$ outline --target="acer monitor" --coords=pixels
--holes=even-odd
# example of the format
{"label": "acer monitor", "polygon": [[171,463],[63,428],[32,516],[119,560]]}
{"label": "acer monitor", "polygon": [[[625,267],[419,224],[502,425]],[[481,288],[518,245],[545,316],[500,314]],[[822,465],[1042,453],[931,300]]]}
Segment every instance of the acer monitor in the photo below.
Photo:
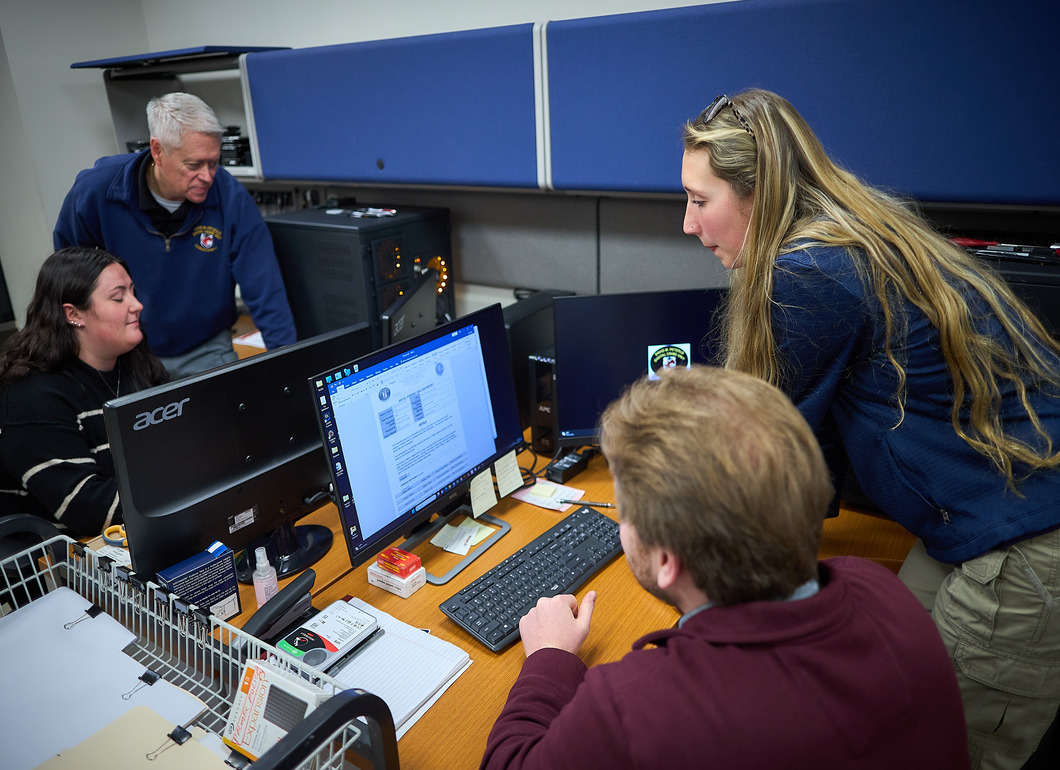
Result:
{"label": "acer monitor", "polygon": [[[359,567],[402,536],[412,538],[401,546],[410,550],[460,512],[472,479],[502,457],[522,447],[523,435],[517,408],[505,328],[500,305],[494,305],[410,339],[321,372],[309,382],[317,409],[317,421],[328,457],[336,504],[352,566]],[[427,576],[428,582],[444,583],[488,547],[489,540],[443,577]],[[490,537],[501,537],[509,525],[484,514],[478,518],[502,527]]]}
{"label": "acer monitor", "polygon": [[590,295],[557,296],[553,300],[554,323],[553,410],[557,448],[597,445],[599,417],[608,404],[619,396],[624,388],[646,374],[670,367],[717,363],[718,344],[713,319],[726,290],[715,288]]}
{"label": "acer monitor", "polygon": [[217,539],[237,552],[237,568],[241,582],[249,582],[253,559],[239,558],[239,551],[264,545],[280,577],[289,575],[311,565],[331,547],[331,529],[316,525],[293,526],[295,521],[330,501],[330,475],[305,380],[314,373],[372,350],[371,328],[362,322],[166,384],[115,399],[104,404],[104,418],[110,442],[133,570],[152,580],[157,572],[201,551]]}

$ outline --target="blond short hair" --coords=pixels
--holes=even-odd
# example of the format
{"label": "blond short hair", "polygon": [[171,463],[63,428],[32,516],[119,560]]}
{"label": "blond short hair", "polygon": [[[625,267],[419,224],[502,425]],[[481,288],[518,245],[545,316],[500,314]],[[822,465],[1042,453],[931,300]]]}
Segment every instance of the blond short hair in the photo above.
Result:
{"label": "blond short hair", "polygon": [[788,398],[776,388],[748,374],[697,365],[690,369],[669,371],[657,380],[640,379],[606,409],[601,418],[601,446],[616,482],[620,517],[634,527],[642,543],[672,550],[690,572],[697,587],[718,605],[784,598],[815,575],[823,520],[833,495],[830,474],[812,430]]}

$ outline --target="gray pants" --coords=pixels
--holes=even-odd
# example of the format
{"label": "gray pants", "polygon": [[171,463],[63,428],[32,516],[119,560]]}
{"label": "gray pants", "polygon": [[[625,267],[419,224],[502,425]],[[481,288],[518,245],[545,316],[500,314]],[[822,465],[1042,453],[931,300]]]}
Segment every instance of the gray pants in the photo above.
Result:
{"label": "gray pants", "polygon": [[173,379],[178,379],[237,360],[238,356],[233,349],[231,330],[225,329],[221,333],[181,355],[170,357],[160,357],[161,361]]}
{"label": "gray pants", "polygon": [[1033,752],[1056,715],[1060,699],[1060,529],[988,553],[957,566],[934,561],[918,539],[898,575],[931,612],[953,661],[964,703],[973,770],[1019,769]]}

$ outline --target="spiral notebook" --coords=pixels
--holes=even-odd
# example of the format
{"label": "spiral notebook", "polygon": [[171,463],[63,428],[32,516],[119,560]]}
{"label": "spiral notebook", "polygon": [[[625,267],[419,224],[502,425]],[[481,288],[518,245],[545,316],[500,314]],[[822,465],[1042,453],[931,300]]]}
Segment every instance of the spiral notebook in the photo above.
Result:
{"label": "spiral notebook", "polygon": [[375,616],[379,624],[385,631],[378,640],[368,645],[332,675],[346,686],[359,688],[374,694],[386,701],[394,720],[396,734],[399,739],[416,721],[467,668],[472,662],[467,652],[418,628],[406,624],[354,597],[347,597],[347,601]]}

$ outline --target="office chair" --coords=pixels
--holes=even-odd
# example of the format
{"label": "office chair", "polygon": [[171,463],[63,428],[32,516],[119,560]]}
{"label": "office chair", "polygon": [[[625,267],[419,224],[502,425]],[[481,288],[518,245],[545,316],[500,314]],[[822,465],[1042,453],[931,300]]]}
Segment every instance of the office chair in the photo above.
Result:
{"label": "office chair", "polygon": [[[4,566],[2,578],[6,586],[15,586],[20,593],[14,596],[7,591],[0,591],[0,603],[6,604],[15,599],[14,606],[21,606],[38,597],[29,594],[36,593],[32,586],[18,585],[25,582],[26,576],[36,573],[36,566],[28,561],[32,557],[12,558],[22,551],[50,540],[61,535],[57,527],[49,521],[31,514],[19,513],[0,517],[0,561]],[[57,562],[65,558],[65,545],[55,545],[49,548],[51,558]]]}

